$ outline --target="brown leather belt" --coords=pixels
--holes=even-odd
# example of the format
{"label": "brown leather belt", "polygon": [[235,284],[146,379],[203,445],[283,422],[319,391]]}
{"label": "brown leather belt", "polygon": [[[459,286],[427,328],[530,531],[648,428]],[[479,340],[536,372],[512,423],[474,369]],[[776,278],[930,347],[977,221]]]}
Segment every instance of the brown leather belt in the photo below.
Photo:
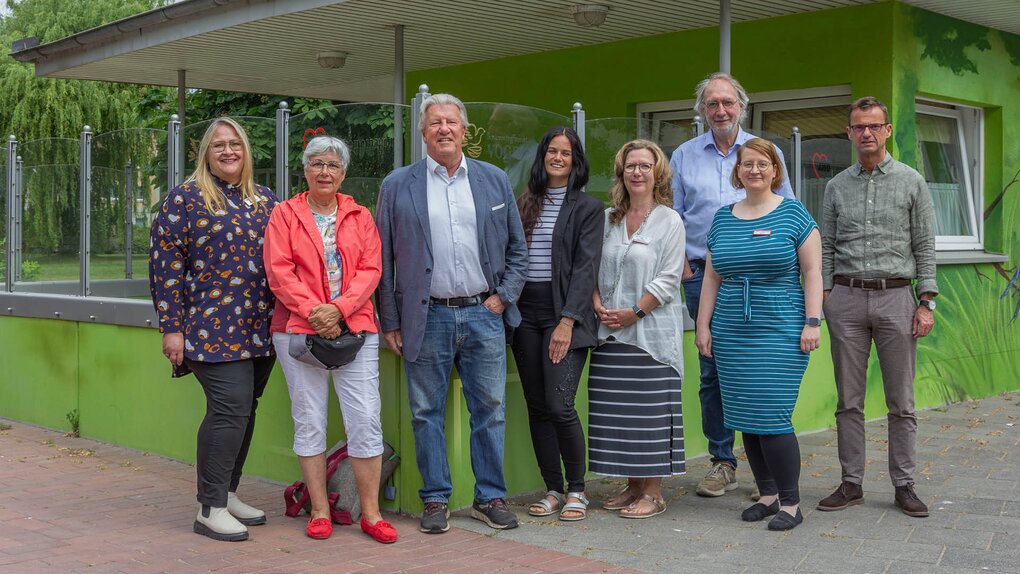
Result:
{"label": "brown leather belt", "polygon": [[911,279],[861,279],[842,276],[834,276],[833,281],[837,284],[855,288],[860,288],[866,290],[878,290],[898,288],[912,285]]}

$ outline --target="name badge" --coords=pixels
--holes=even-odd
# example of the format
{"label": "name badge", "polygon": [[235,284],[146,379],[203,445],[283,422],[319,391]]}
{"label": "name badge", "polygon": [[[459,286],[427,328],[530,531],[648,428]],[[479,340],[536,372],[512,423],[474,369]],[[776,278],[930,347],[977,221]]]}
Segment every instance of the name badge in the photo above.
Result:
{"label": "name badge", "polygon": [[641,235],[634,235],[632,238],[632,242],[643,244],[647,245],[651,243],[651,238]]}
{"label": "name badge", "polygon": [[769,229],[757,229],[752,231],[752,235],[755,237],[764,237],[771,236],[773,230]]}

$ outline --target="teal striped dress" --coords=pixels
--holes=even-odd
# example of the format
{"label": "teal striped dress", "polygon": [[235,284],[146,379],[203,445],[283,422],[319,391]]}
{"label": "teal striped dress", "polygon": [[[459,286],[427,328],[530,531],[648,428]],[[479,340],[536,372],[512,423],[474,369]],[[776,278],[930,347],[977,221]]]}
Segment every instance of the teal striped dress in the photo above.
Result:
{"label": "teal striped dress", "polygon": [[725,426],[734,430],[756,434],[783,434],[793,432],[791,419],[809,356],[800,350],[800,338],[804,324],[805,312],[797,250],[817,226],[801,203],[795,200],[784,199],[777,208],[763,217],[747,220],[734,217],[731,206],[723,207],[716,213],[708,237],[712,266],[722,279],[711,323],[712,347],[720,380]]}

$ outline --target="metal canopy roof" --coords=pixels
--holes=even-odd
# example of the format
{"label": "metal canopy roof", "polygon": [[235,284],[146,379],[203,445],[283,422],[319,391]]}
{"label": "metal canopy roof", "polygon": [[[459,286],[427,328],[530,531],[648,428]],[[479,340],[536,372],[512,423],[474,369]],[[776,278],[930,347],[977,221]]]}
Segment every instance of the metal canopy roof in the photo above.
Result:
{"label": "metal canopy roof", "polygon": [[[410,0],[187,0],[42,45],[16,46],[13,58],[35,64],[37,76],[176,86],[179,70],[185,69],[188,87],[355,101],[391,101],[393,95],[394,25],[404,25],[405,71],[413,71],[712,26],[719,23],[719,2],[698,0],[595,0],[610,7],[605,24],[590,29],[576,26],[570,8],[582,0],[516,0],[512,1]],[[1020,0],[906,0],[908,4],[1020,35]],[[732,0],[732,23],[827,9],[876,3],[882,0]],[[318,51],[348,51],[346,66],[338,69],[322,69],[317,62]]]}

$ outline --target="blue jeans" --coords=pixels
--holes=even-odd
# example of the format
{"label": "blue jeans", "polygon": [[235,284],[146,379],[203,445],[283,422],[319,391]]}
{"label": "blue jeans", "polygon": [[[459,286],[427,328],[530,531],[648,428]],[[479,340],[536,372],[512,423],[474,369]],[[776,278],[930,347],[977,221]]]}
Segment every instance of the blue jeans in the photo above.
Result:
{"label": "blue jeans", "polygon": [[493,313],[481,305],[458,308],[430,304],[422,347],[416,362],[405,361],[417,464],[425,486],[418,492],[424,502],[448,502],[453,489],[447,455],[445,431],[446,405],[452,365],[456,367],[461,379],[467,407],[470,413],[470,455],[475,481],[474,499],[481,503],[506,496],[506,489],[503,468],[505,421],[506,342],[502,317]]}
{"label": "blue jeans", "polygon": [[[705,357],[699,353],[700,380],[699,395],[702,413],[702,428],[707,440],[712,463],[725,462],[736,468],[737,464],[733,449],[735,435],[734,431],[725,427],[723,421],[723,410],[718,375],[714,358]],[[704,264],[700,262],[689,262],[694,275],[682,283],[687,307],[692,319],[696,321],[697,317],[704,274]]]}

